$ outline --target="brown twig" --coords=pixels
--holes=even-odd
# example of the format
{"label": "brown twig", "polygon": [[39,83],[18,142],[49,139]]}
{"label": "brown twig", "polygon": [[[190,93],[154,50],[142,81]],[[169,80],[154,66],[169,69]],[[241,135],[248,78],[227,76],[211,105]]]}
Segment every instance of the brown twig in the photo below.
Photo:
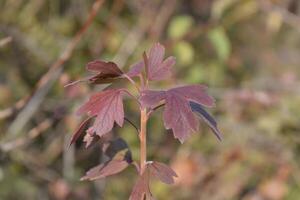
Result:
{"label": "brown twig", "polygon": [[146,157],[147,153],[146,146],[147,141],[146,138],[146,134],[147,116],[146,109],[142,109],[141,111],[141,115],[140,128],[141,128],[139,136],[140,142],[140,174],[143,174],[144,171],[146,166]]}
{"label": "brown twig", "polygon": [[[96,0],[93,5],[88,17],[86,21],[82,27],[71,40],[68,44],[66,48],[62,51],[61,55],[50,67],[50,68],[46,74],[44,74],[38,82],[35,88],[31,97],[24,97],[26,103],[24,103],[25,107],[19,114],[15,120],[12,123],[8,130],[9,133],[17,134],[22,130],[25,125],[36,111],[40,105],[50,89],[55,80],[59,77],[59,75],[62,71],[63,65],[71,56],[75,48],[81,39],[83,35],[87,30],[92,23],[97,14],[98,11],[102,4],[103,4],[104,0]],[[8,111],[17,109],[14,105],[13,108],[8,110]],[[6,117],[13,112],[6,112]]]}

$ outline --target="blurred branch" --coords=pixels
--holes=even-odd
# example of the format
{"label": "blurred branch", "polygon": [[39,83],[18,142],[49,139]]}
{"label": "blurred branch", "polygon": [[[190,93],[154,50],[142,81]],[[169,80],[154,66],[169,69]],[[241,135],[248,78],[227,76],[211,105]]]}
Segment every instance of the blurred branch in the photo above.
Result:
{"label": "blurred branch", "polygon": [[176,0],[166,0],[162,5],[155,19],[155,23],[153,25],[151,29],[152,36],[153,38],[151,39],[155,41],[159,39],[165,30],[166,26],[167,23],[170,18],[174,12],[176,8],[177,4]]}
{"label": "blurred branch", "polygon": [[7,36],[9,37],[6,37],[2,39],[0,39],[0,48],[4,47],[6,45],[12,41],[12,37],[11,36]]}
{"label": "blurred branch", "polygon": [[141,16],[140,14],[139,20],[136,26],[133,27],[129,32],[127,36],[124,40],[124,41],[120,47],[113,60],[121,66],[125,65],[129,57],[134,51],[142,39],[147,29],[149,28],[151,21],[150,19],[155,16],[152,11],[151,13],[151,9],[145,9],[149,7],[145,6],[141,11]]}
{"label": "blurred branch", "polygon": [[49,119],[46,119],[35,127],[29,131],[27,135],[11,141],[6,143],[0,144],[0,149],[5,152],[7,152],[19,147],[23,146],[29,143],[50,127],[53,123],[53,121]]}
{"label": "blurred branch", "polygon": [[127,36],[124,40],[124,41],[120,47],[113,60],[121,66],[125,65],[128,59],[136,49],[141,42],[144,36],[148,30],[152,28],[155,24],[159,24],[160,18],[155,17],[157,14],[162,12],[162,10],[166,7],[162,6],[159,8],[156,6],[151,5],[149,1],[142,6],[142,7],[140,11],[140,16],[138,17],[139,19],[137,25],[132,28],[129,32]]}
{"label": "blurred branch", "polygon": [[[67,46],[62,52],[58,60],[51,65],[50,68],[46,74],[44,74],[38,82],[36,88],[33,93],[33,94],[30,98],[26,97],[24,99],[28,98],[28,102],[25,107],[18,115],[14,121],[13,121],[8,130],[8,134],[18,134],[36,111],[42,102],[52,86],[54,82],[59,76],[62,71],[63,65],[71,56],[75,48],[81,39],[83,35],[87,30],[92,23],[97,14],[98,11],[102,4],[103,4],[104,0],[96,0],[93,5],[88,17],[84,25],[83,26],[70,41]],[[14,109],[16,108],[14,105]]]}
{"label": "blurred branch", "polygon": [[300,32],[300,17],[291,12],[287,9],[285,9],[279,6],[274,5],[268,0],[260,0],[259,2],[261,10],[265,12],[268,12],[275,11],[279,12],[282,17],[282,20],[287,24],[294,28],[298,31]]}
{"label": "blurred branch", "polygon": [[10,116],[16,111],[20,109],[24,106],[28,99],[28,97],[26,98],[24,98],[20,100],[13,106],[0,111],[0,120],[3,119],[4,119]]}

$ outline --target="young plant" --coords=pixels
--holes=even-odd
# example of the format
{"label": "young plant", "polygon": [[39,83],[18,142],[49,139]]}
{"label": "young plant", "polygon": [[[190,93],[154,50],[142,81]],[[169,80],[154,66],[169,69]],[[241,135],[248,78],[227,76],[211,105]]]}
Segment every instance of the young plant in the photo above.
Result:
{"label": "young plant", "polygon": [[[165,48],[160,44],[156,42],[147,54],[144,52],[142,60],[133,65],[127,73],[123,72],[115,63],[98,60],[88,63],[86,69],[95,74],[83,80],[93,84],[112,83],[120,79],[126,79],[134,86],[138,93],[137,98],[125,88],[113,89],[106,89],[92,95],[86,103],[79,108],[78,114],[87,114],[88,118],[82,122],[78,129],[72,137],[70,145],[74,143],[81,135],[85,133],[84,140],[87,148],[95,141],[103,138],[104,135],[111,131],[115,123],[122,127],[125,120],[135,127],[138,132],[138,136],[140,143],[140,158],[139,163],[132,160],[131,153],[125,141],[119,138],[112,141],[102,141],[102,148],[104,153],[108,156],[109,160],[89,170],[81,180],[93,180],[103,178],[120,172],[130,165],[134,165],[138,173],[138,178],[130,196],[129,200],[135,200],[154,199],[150,191],[149,182],[150,177],[154,177],[166,184],[173,184],[176,174],[171,168],[164,164],[156,161],[147,161],[147,150],[146,146],[147,136],[147,122],[150,116],[160,107],[164,107],[163,115],[164,125],[167,129],[172,129],[174,136],[182,143],[194,132],[198,132],[198,122],[196,115],[203,119],[205,123],[207,123],[219,140],[221,139],[220,133],[217,127],[217,123],[209,113],[205,111],[204,107],[210,107],[214,106],[214,99],[206,93],[207,87],[202,85],[193,85],[181,86],[165,90],[152,90],[150,83],[154,81],[161,81],[171,76],[171,69],[175,64],[175,59],[172,55],[164,60]],[[123,95],[127,95],[133,98],[139,106],[140,112],[140,124],[139,128],[135,125],[124,115],[123,104]]]}

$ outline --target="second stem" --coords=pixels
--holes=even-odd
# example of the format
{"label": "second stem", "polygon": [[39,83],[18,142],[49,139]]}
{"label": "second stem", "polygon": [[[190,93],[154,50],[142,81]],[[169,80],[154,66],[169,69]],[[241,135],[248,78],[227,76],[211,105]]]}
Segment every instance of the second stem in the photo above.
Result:
{"label": "second stem", "polygon": [[144,174],[143,173],[145,169],[146,163],[146,156],[147,152],[146,147],[146,134],[147,118],[147,113],[146,109],[143,108],[141,111],[140,131],[139,137],[140,139],[140,174]]}

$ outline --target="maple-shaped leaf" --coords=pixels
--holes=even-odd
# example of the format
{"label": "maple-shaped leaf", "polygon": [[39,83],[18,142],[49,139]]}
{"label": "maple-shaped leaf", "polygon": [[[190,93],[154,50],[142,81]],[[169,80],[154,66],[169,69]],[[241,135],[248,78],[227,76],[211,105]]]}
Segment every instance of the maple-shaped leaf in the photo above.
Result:
{"label": "maple-shaped leaf", "polygon": [[149,162],[148,167],[149,169],[151,174],[158,179],[164,183],[169,184],[174,184],[174,177],[178,177],[176,173],[175,173],[173,169],[172,169],[168,166],[164,164],[159,162],[154,161],[150,163]]}
{"label": "maple-shaped leaf", "polygon": [[142,175],[139,176],[134,186],[130,196],[129,199],[130,200],[154,200],[154,198],[150,190],[149,183],[149,170],[146,168]]}
{"label": "maple-shaped leaf", "polygon": [[128,91],[121,89],[112,89],[108,90],[104,90],[91,96],[89,100],[82,106],[79,109],[77,113],[80,114],[86,113],[91,116],[95,116],[96,117],[92,127],[94,131],[97,135],[101,137],[112,129],[115,122],[122,127],[124,120],[124,114],[122,96],[123,98],[124,93],[128,93]]}
{"label": "maple-shaped leaf", "polygon": [[[175,65],[176,61],[175,57],[171,56],[167,58],[164,61],[165,49],[160,43],[157,43],[152,46],[147,56],[148,62],[147,72],[146,72],[148,80],[162,80],[168,78],[171,74],[171,69],[173,65]],[[127,74],[128,76],[133,77],[139,75],[142,71],[145,66],[144,61],[140,61],[132,66],[130,70]]]}
{"label": "maple-shaped leaf", "polygon": [[124,160],[110,160],[103,164],[97,165],[99,166],[94,167],[87,171],[85,176],[80,179],[81,180],[90,180],[90,181],[102,178],[116,174],[122,171],[129,166],[128,162]]}
{"label": "maple-shaped leaf", "polygon": [[201,85],[191,85],[189,86],[183,86],[175,88],[170,89],[166,91],[160,91],[146,90],[141,93],[140,101],[143,107],[148,107],[152,108],[156,106],[160,102],[164,100],[165,102],[165,107],[163,115],[164,124],[167,129],[172,129],[175,138],[178,138],[183,143],[190,134],[198,130],[198,122],[195,117],[192,111],[190,106],[189,101],[195,102],[205,106],[210,107],[214,105],[214,99],[206,93],[206,87]]}
{"label": "maple-shaped leaf", "polygon": [[190,105],[193,112],[197,113],[197,115],[201,117],[208,125],[211,129],[215,135],[219,140],[222,140],[221,133],[218,128],[217,125],[217,123],[213,117],[205,110],[203,106],[194,102],[190,102]]}
{"label": "maple-shaped leaf", "polygon": [[79,126],[78,128],[72,136],[72,137],[70,141],[69,146],[70,146],[77,141],[78,138],[84,133],[91,121],[92,121],[93,117],[89,117],[83,121]]}

